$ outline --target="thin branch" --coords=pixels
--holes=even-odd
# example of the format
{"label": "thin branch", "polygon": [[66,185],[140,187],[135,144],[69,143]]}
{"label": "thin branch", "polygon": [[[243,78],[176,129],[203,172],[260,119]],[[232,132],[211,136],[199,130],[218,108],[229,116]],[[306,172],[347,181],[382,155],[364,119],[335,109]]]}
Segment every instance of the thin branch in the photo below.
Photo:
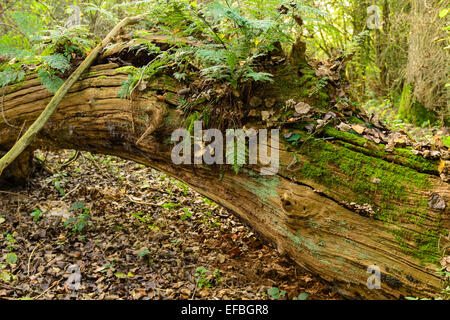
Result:
{"label": "thin branch", "polygon": [[13,125],[8,122],[5,115],[4,110],[4,99],[6,90],[6,86],[3,86],[2,96],[1,103],[1,111],[4,122],[9,126],[16,129],[19,129],[19,127]]}

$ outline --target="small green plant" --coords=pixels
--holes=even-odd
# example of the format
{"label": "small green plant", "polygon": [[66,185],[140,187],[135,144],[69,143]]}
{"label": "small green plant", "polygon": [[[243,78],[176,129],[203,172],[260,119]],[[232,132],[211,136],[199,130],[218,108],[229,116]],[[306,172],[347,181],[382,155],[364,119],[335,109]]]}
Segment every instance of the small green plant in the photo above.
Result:
{"label": "small green plant", "polygon": [[148,230],[149,229],[153,231],[157,231],[161,229],[157,226],[152,224],[149,224],[148,226]]}
{"label": "small green plant", "polygon": [[140,258],[146,257],[150,255],[150,252],[148,248],[146,247],[144,247],[140,249],[137,255]]}
{"label": "small green plant", "polygon": [[202,266],[197,268],[196,269],[196,273],[193,275],[198,278],[197,281],[197,286],[200,288],[210,288],[217,284],[221,281],[220,273],[221,272],[217,269],[216,268],[212,274],[204,267]]}
{"label": "small green plant", "polygon": [[277,300],[286,295],[286,291],[282,290],[281,292],[277,287],[273,287],[269,289],[268,289],[267,293],[271,299]]}
{"label": "small green plant", "polygon": [[18,259],[18,258],[16,254],[17,253],[11,252],[6,255],[6,262],[11,265],[12,264],[16,264],[16,263]]}
{"label": "small green plant", "polygon": [[122,83],[120,91],[118,92],[118,96],[123,99],[129,98],[133,93],[135,89],[139,86],[145,90],[145,82],[150,80],[162,70],[165,69],[170,62],[172,55],[168,52],[164,52],[160,53],[160,49],[152,47],[153,51],[151,49],[149,53],[159,53],[158,56],[146,65],[146,66],[139,68],[134,67],[126,69],[129,73],[128,79]]}
{"label": "small green plant", "polygon": [[6,87],[6,86],[11,84],[20,82],[25,79],[25,72],[18,70],[11,69],[9,70],[1,71],[0,74],[0,87]]}
{"label": "small green plant", "polygon": [[450,284],[448,284],[442,291],[442,299],[449,300],[450,300]]}
{"label": "small green plant", "polygon": [[[229,137],[230,138],[237,143],[226,144],[226,151],[225,149],[226,155],[227,163],[231,164],[236,174],[237,175],[246,162],[246,158],[248,157],[249,153],[248,147],[245,142],[245,137],[242,132],[236,131],[236,137],[233,137],[233,132],[228,130],[226,134],[227,136],[226,138],[228,142]],[[245,146],[242,148],[239,146]]]}
{"label": "small green plant", "polygon": [[144,247],[139,250],[137,256],[139,257],[137,258],[142,258],[146,260],[147,260],[148,264],[150,265],[154,263],[152,259],[150,259],[150,252],[148,248],[146,247]]}
{"label": "small green plant", "polygon": [[214,281],[216,284],[220,282],[221,282],[222,278],[221,277],[221,272],[217,269],[215,269],[213,273],[214,277]]}
{"label": "small green plant", "polygon": [[14,246],[17,241],[15,238],[13,234],[9,234],[3,233],[3,235],[5,238],[4,243],[7,247],[10,252],[14,251]]}
{"label": "small green plant", "polygon": [[144,223],[148,222],[147,218],[145,216],[144,218],[144,213],[142,212],[138,212],[136,213],[132,213],[131,215],[140,221]]}
{"label": "small green plant", "polygon": [[181,188],[183,189],[183,195],[186,196],[187,196],[189,188],[187,185],[181,182],[177,182],[176,184]]}
{"label": "small green plant", "polygon": [[6,271],[7,265],[8,264],[4,264],[0,262],[0,281],[4,281],[7,282],[13,280],[15,276],[12,274],[7,270]]}
{"label": "small green plant", "polygon": [[153,218],[149,216],[144,215],[144,213],[142,212],[139,212],[130,214],[141,222],[145,224],[148,224],[148,228],[153,231],[157,231],[160,229],[159,226],[163,226],[162,225],[160,222],[158,227],[156,224],[155,223],[151,223],[153,222]]}
{"label": "small green plant", "polygon": [[440,276],[444,279],[449,279],[450,281],[450,272],[447,271],[447,267],[443,267],[441,268],[437,268],[436,271],[439,276]]}
{"label": "small green plant", "polygon": [[441,293],[442,294],[441,299],[448,300],[450,300],[450,273],[448,270],[447,272],[447,267],[443,267],[441,268],[437,268],[436,270],[443,280],[444,284],[444,288]]}
{"label": "small green plant", "polygon": [[293,298],[293,300],[307,300],[307,299],[309,296],[309,294],[307,293],[300,293],[299,295]]}
{"label": "small green plant", "polygon": [[198,278],[197,280],[197,284],[199,288],[204,288],[202,287],[209,288],[211,287],[211,285],[207,279],[207,274],[208,270],[204,267],[200,267],[196,268],[196,273],[193,275]]}
{"label": "small green plant", "polygon": [[212,286],[209,279],[207,279],[207,275],[208,271],[205,267],[198,267],[196,270],[195,276],[198,277],[197,283],[199,288],[209,288]]}
{"label": "small green plant", "polygon": [[181,207],[181,205],[177,203],[176,203],[168,202],[170,203],[165,203],[160,206],[166,209],[171,210],[172,210],[176,208]]}
{"label": "small green plant", "polygon": [[210,226],[211,227],[217,227],[221,225],[219,221],[216,219],[212,217],[212,213],[209,211],[207,211],[203,213],[204,215],[202,219],[201,218],[201,222]]}
{"label": "small green plant", "polygon": [[187,218],[191,218],[193,216],[191,212],[186,208],[182,208],[182,209],[184,212],[180,217],[182,221],[189,219]]}
{"label": "small green plant", "polygon": [[84,202],[85,201],[81,201],[74,204],[69,210],[70,211],[81,212],[79,216],[70,218],[65,221],[64,223],[64,227],[71,229],[72,232],[81,232],[88,224],[91,217],[90,216],[90,209],[85,207]]}
{"label": "small green plant", "polygon": [[68,174],[67,173],[63,171],[62,173],[57,173],[55,174],[51,177],[46,179],[45,181],[48,183],[52,183],[61,196],[64,196],[66,192],[62,186],[63,185],[67,182],[67,179],[64,177]]}
{"label": "small green plant", "polygon": [[167,193],[172,197],[174,197],[175,196],[173,192],[170,188],[166,188]]}
{"label": "small green plant", "polygon": [[44,213],[38,209],[37,208],[32,212],[30,214],[33,218],[34,222],[39,222],[39,221],[42,217]]}
{"label": "small green plant", "polygon": [[14,236],[13,234],[9,234],[3,233],[3,235],[5,238],[4,243],[7,247],[10,252],[6,254],[6,263],[11,265],[16,263],[18,259],[17,255],[13,252],[14,250],[14,245],[15,245],[17,241]]}
{"label": "small green plant", "polygon": [[110,269],[114,268],[115,266],[115,264],[111,263],[107,263],[102,266],[102,270],[99,272],[104,273],[105,273]]}
{"label": "small green plant", "polygon": [[311,91],[309,94],[309,97],[311,97],[318,93],[319,92],[328,85],[328,77],[324,77],[320,79],[319,79],[315,85],[315,86]]}
{"label": "small green plant", "polygon": [[209,206],[217,206],[217,204],[211,200],[205,197],[206,198],[202,198],[203,202]]}
{"label": "small green plant", "polygon": [[450,148],[450,136],[447,136],[443,138],[443,144],[448,147]]}

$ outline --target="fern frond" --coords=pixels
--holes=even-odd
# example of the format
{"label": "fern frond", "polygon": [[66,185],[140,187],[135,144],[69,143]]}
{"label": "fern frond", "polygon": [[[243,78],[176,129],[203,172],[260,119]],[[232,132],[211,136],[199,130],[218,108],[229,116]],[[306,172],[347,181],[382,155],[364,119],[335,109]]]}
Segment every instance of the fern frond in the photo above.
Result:
{"label": "fern frond", "polygon": [[70,67],[71,67],[69,62],[65,56],[61,54],[52,54],[54,55],[46,56],[42,57],[42,58],[51,68],[64,72],[70,69]]}
{"label": "fern frond", "polygon": [[261,72],[250,72],[245,74],[244,78],[251,79],[255,81],[268,82],[274,82],[273,78],[272,80],[273,75],[269,73]]}
{"label": "fern frond", "polygon": [[61,87],[64,82],[64,81],[44,68],[40,68],[38,72],[38,76],[41,81],[42,84],[46,87],[49,92],[54,93]]}
{"label": "fern frond", "polygon": [[25,73],[24,71],[10,70],[6,70],[1,72],[0,73],[0,87],[4,87],[8,85],[16,83],[22,81],[25,77]]}

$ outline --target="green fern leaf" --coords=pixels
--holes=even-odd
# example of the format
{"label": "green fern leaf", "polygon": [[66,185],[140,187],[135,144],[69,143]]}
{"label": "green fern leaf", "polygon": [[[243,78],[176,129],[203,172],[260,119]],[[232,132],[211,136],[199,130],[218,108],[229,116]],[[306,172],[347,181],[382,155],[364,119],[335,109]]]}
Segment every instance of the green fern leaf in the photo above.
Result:
{"label": "green fern leaf", "polygon": [[61,87],[64,82],[64,81],[56,76],[45,69],[40,69],[38,72],[38,76],[40,79],[42,84],[46,87],[49,92],[54,93]]}
{"label": "green fern leaf", "polygon": [[274,82],[273,78],[272,80],[273,75],[269,73],[261,72],[252,72],[245,74],[245,78],[249,79],[253,79],[255,81],[259,81],[263,82],[265,81],[270,82]]}
{"label": "green fern leaf", "polygon": [[1,72],[0,73],[0,87],[3,87],[8,85],[11,84],[22,81],[25,77],[25,72],[21,71],[11,70],[6,70]]}
{"label": "green fern leaf", "polygon": [[49,56],[45,56],[42,58],[51,68],[64,72],[69,69],[71,67],[69,62],[65,56],[61,54],[54,54]]}

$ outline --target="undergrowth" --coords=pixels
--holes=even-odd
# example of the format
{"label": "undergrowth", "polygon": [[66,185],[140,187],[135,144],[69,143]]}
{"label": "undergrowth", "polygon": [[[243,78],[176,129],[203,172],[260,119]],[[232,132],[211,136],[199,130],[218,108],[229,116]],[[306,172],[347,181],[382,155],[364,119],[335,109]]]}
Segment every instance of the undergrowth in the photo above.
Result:
{"label": "undergrowth", "polygon": [[66,28],[61,26],[54,26],[49,29],[31,13],[21,12],[13,15],[15,24],[20,32],[15,34],[11,32],[4,34],[0,37],[0,86],[4,88],[9,85],[19,83],[25,79],[27,73],[37,72],[38,76],[42,83],[50,92],[54,93],[61,86],[64,81],[63,79],[71,69],[72,64],[77,60],[81,61],[85,58],[87,53],[95,44],[94,38],[88,31],[87,26],[75,26],[70,28]]}

